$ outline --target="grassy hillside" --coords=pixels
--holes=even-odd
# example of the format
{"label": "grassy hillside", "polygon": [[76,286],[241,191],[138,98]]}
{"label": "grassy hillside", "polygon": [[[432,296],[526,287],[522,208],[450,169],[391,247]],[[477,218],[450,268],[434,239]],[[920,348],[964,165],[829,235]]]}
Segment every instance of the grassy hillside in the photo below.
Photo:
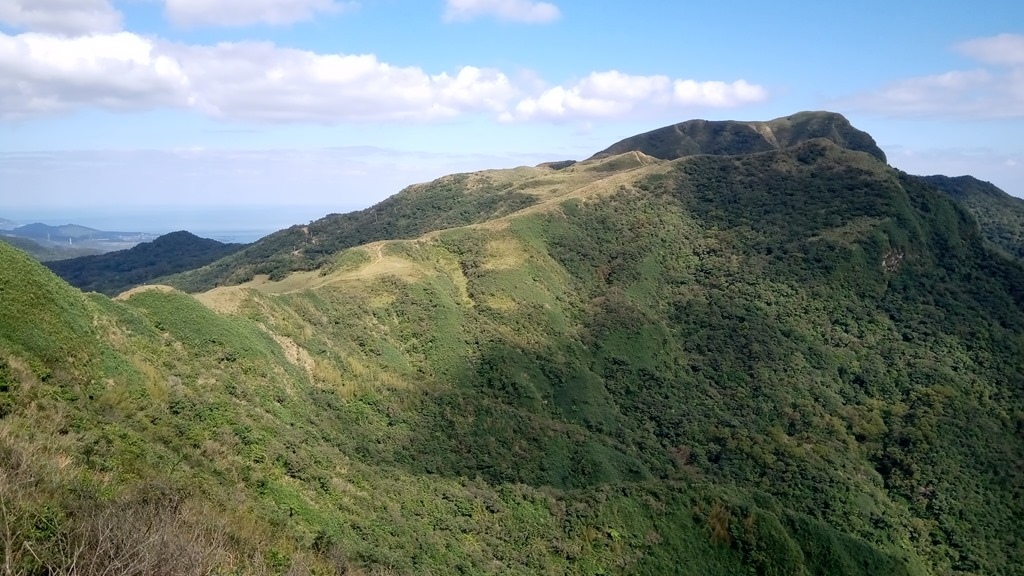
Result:
{"label": "grassy hillside", "polygon": [[[493,177],[486,172],[474,175],[462,174],[448,176],[427,184],[414,185],[368,209],[345,214],[333,214],[306,225],[297,225],[267,236],[235,255],[198,270],[163,280],[167,283],[191,291],[202,291],[224,284],[236,284],[247,281],[258,275],[268,275],[276,280],[293,271],[317,269],[340,250],[384,239],[413,238],[430,231],[481,222],[508,214],[530,205],[536,200],[532,195],[516,189],[514,180]],[[529,173],[530,168],[519,171]]]}
{"label": "grassy hillside", "polygon": [[961,204],[976,217],[984,235],[992,244],[1015,258],[1024,260],[1024,200],[1011,196],[990,183],[967,176],[955,177],[939,176],[922,177],[927,183],[936,187]]}
{"label": "grassy hillside", "polygon": [[[13,249],[0,246],[0,404],[1,496],[7,511],[8,557],[29,572],[68,566],[70,549],[84,558],[176,559],[166,574],[213,566],[223,573],[558,574],[1013,574],[1024,561],[1024,372],[1024,268],[988,247],[971,216],[926,181],[896,172],[873,156],[816,140],[788,149],[742,156],[696,156],[665,162],[635,152],[564,167],[488,173],[486,179],[512,183],[498,198],[530,194],[532,205],[515,214],[452,229],[450,212],[433,212],[430,234],[322,254],[320,269],[263,277],[190,296],[169,288],[143,288],[116,299],[78,293]],[[122,526],[113,548],[95,535]]]}
{"label": "grassy hillside", "polygon": [[884,162],[886,158],[871,136],[851,126],[848,120],[840,114],[828,112],[803,112],[765,122],[714,121],[692,120],[658,129],[622,140],[593,157],[600,158],[636,151],[659,159],[672,160],[693,155],[731,155],[748,154],[788,148],[816,138],[824,138],[843,148],[869,153]]}
{"label": "grassy hillside", "polygon": [[47,267],[71,284],[85,291],[94,291],[113,296],[123,291],[161,277],[200,267],[242,250],[245,245],[235,244],[226,244],[210,239],[200,238],[186,231],[180,231],[161,236],[150,242],[143,243],[126,250],[47,263]]}

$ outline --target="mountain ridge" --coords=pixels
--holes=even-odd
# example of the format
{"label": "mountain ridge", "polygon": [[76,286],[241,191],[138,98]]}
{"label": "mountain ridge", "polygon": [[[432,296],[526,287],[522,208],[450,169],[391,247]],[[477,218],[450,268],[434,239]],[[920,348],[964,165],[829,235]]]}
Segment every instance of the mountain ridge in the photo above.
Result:
{"label": "mountain ridge", "polygon": [[[375,206],[357,212],[330,215],[305,225],[296,225],[259,240],[228,261],[213,263],[210,267],[159,280],[191,292],[207,290],[219,285],[243,283],[262,273],[278,280],[285,273],[319,268],[333,251],[375,241],[414,237],[422,233],[504,217],[539,203],[554,201],[545,194],[577,180],[581,186],[599,186],[602,178],[665,161],[657,152],[635,142],[680,126],[741,126],[749,132],[753,123],[690,121],[697,124],[678,124],[629,139],[581,162],[566,161],[541,164],[534,168],[523,167],[507,170],[486,170],[475,173],[449,175],[428,183],[410,186]],[[786,145],[781,148],[766,145],[743,151],[753,153],[796,147],[829,134],[823,139],[841,148],[852,144],[851,150],[867,153],[884,162],[885,156],[869,135],[853,128],[843,116],[831,113],[800,113],[758,125],[778,131]],[[716,133],[704,138],[705,143],[721,141],[715,149],[731,147],[729,134],[716,140]],[[410,226],[418,213],[420,225]],[[670,154],[671,160],[685,157]],[[623,148],[613,154],[609,150]]]}
{"label": "mountain ridge", "polygon": [[[132,528],[133,510],[144,510],[167,537],[148,545],[146,558],[201,559],[222,572],[590,574],[1013,575],[1024,559],[1024,444],[1023,439],[1024,265],[993,247],[967,208],[925,179],[901,173],[874,156],[812,138],[793,147],[741,155],[694,155],[659,161],[638,150],[568,165],[458,175],[413,188],[398,202],[326,226],[390,224],[331,236],[329,228],[292,231],[316,257],[286,261],[307,267],[191,295],[169,288],[143,288],[113,299],[77,291],[7,247],[0,252],[0,455],[0,476],[0,493],[20,527],[47,526],[50,532],[12,531],[42,559],[16,558],[36,571],[63,566],[57,542],[81,543],[82,558],[91,558],[95,518]],[[375,235],[396,236],[337,250],[344,242]]]}
{"label": "mountain ridge", "polygon": [[854,128],[843,115],[830,112],[801,112],[796,114],[763,122],[690,120],[627,138],[594,155],[593,159],[636,151],[664,160],[674,160],[682,157],[702,154],[723,155],[747,154],[789,148],[811,139],[824,138],[841,147],[868,153],[885,163],[886,157],[870,135]]}
{"label": "mountain ridge", "polygon": [[159,280],[189,292],[199,292],[219,286],[244,283],[259,275],[267,275],[277,281],[289,273],[314,270],[324,266],[337,251],[367,243],[392,239],[413,239],[423,234],[466,225],[481,224],[508,216],[565,193],[564,186],[581,188],[594,185],[622,170],[642,167],[643,163],[632,156],[617,164],[614,159],[577,163],[557,170],[546,165],[448,175],[427,183],[411,185],[393,196],[367,209],[345,214],[332,214],[306,225],[296,225],[263,238],[237,254],[203,268]]}
{"label": "mountain ridge", "polygon": [[951,177],[939,175],[921,177],[924,181],[938,188],[952,198],[966,207],[978,221],[985,236],[992,244],[1011,256],[1024,261],[1024,199],[1014,197],[992,184],[970,176]]}

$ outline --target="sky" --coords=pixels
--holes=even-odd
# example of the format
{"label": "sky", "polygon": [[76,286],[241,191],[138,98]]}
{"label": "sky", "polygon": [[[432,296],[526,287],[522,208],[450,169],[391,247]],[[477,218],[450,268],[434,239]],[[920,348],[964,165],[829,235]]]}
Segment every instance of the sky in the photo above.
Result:
{"label": "sky", "polygon": [[943,0],[832,2],[689,1],[535,0],[0,0],[0,217],[65,219],[132,214],[187,222],[224,216],[224,228],[278,227],[371,205],[409,185],[451,173],[587,157],[625,137],[692,118],[766,120],[805,110],[835,110],[875,137],[893,166],[914,174],[971,174],[1024,198],[1024,2]]}

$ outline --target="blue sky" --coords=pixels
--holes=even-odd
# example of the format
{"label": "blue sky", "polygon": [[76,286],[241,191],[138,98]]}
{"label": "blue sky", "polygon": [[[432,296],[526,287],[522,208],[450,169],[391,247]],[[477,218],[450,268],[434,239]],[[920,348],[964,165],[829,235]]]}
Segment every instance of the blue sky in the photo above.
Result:
{"label": "blue sky", "polygon": [[0,216],[33,212],[207,210],[231,206],[278,207],[283,219],[365,207],[413,183],[453,172],[583,158],[624,137],[691,118],[765,120],[808,109],[838,110],[877,139],[894,166],[913,173],[973,174],[1021,197],[1024,191],[1024,2],[909,2],[653,2],[493,0],[0,0]]}

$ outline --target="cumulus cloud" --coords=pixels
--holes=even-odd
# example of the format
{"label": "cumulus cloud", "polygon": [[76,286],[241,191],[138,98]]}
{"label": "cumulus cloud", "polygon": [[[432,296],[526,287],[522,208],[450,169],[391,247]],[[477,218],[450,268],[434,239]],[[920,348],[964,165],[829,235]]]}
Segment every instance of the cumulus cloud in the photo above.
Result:
{"label": "cumulus cloud", "polygon": [[731,107],[763,101],[767,98],[767,89],[741,80],[730,83],[718,81],[673,80],[666,76],[633,76],[616,71],[594,72],[571,86],[557,86],[543,91],[539,96],[522,99],[516,105],[514,110],[500,116],[503,121],[530,120],[570,120],[618,117],[671,108],[696,107]]}
{"label": "cumulus cloud", "polygon": [[191,108],[214,117],[256,121],[301,121],[320,122],[397,120],[424,121],[483,111],[498,113],[515,94],[511,81],[501,72],[466,66],[454,73],[429,74],[418,67],[398,67],[380,61],[373,55],[323,54],[253,42],[193,46],[169,43],[124,33],[67,38],[30,33],[14,36],[0,34],[0,117],[17,118],[87,106],[111,109],[141,109],[161,107]]}
{"label": "cumulus cloud", "polygon": [[527,23],[549,23],[559,19],[561,15],[559,8],[554,4],[547,2],[528,0],[446,0],[444,19],[449,22],[460,21],[468,21],[483,17],[492,17],[503,21]]}
{"label": "cumulus cloud", "polygon": [[62,111],[81,106],[96,106],[111,109],[144,109],[159,106],[188,105],[189,80],[175,59],[158,53],[152,42],[130,33],[122,32],[69,38],[33,33],[11,36],[0,34],[0,117],[15,118]]}
{"label": "cumulus cloud", "polygon": [[454,117],[464,113],[501,109],[514,92],[511,83],[503,73],[466,66],[453,75],[445,73],[431,75],[416,67],[399,67],[381,62],[373,55],[318,54],[306,51],[280,48],[265,42],[177,48],[176,52],[195,88],[195,105],[212,116],[261,121],[311,121],[315,122],[400,120],[423,121]]}
{"label": "cumulus cloud", "polygon": [[767,90],[761,86],[748,83],[744,80],[740,80],[730,83],[715,81],[676,80],[673,85],[674,94],[673,103],[681,106],[731,107],[760,102],[766,100],[768,96]]}
{"label": "cumulus cloud", "polygon": [[337,14],[358,8],[358,2],[334,0],[166,0],[165,10],[168,17],[175,24],[182,26],[221,26],[236,27],[256,24],[285,25],[312,19],[319,14]]}
{"label": "cumulus cloud", "polygon": [[975,39],[955,45],[955,50],[976,60],[983,66],[968,70],[954,70],[939,74],[911,78],[896,82],[873,91],[859,94],[834,102],[836,106],[896,117],[945,117],[983,119],[1003,119],[1024,117],[1024,36],[1004,34],[996,36]]}
{"label": "cumulus cloud", "polygon": [[629,117],[686,107],[727,107],[762,101],[768,96],[764,88],[741,80],[730,83],[671,79],[666,76],[633,76],[616,71],[593,73],[574,84],[545,89],[531,85],[527,90],[517,87],[502,71],[466,66],[454,71],[434,73],[412,66],[396,66],[379,60],[374,54],[327,54],[281,47],[269,42],[247,42],[194,45],[175,43],[126,32],[69,37],[38,33],[0,34],[0,119],[16,119],[91,107],[111,110],[188,109],[215,118],[259,122],[300,122],[327,123],[373,121],[432,121],[472,114],[486,114],[504,121],[563,121]]}
{"label": "cumulus cloud", "polygon": [[70,35],[103,32],[115,32],[121,28],[121,15],[111,4],[110,0],[0,0],[0,23],[16,28],[31,31]]}

